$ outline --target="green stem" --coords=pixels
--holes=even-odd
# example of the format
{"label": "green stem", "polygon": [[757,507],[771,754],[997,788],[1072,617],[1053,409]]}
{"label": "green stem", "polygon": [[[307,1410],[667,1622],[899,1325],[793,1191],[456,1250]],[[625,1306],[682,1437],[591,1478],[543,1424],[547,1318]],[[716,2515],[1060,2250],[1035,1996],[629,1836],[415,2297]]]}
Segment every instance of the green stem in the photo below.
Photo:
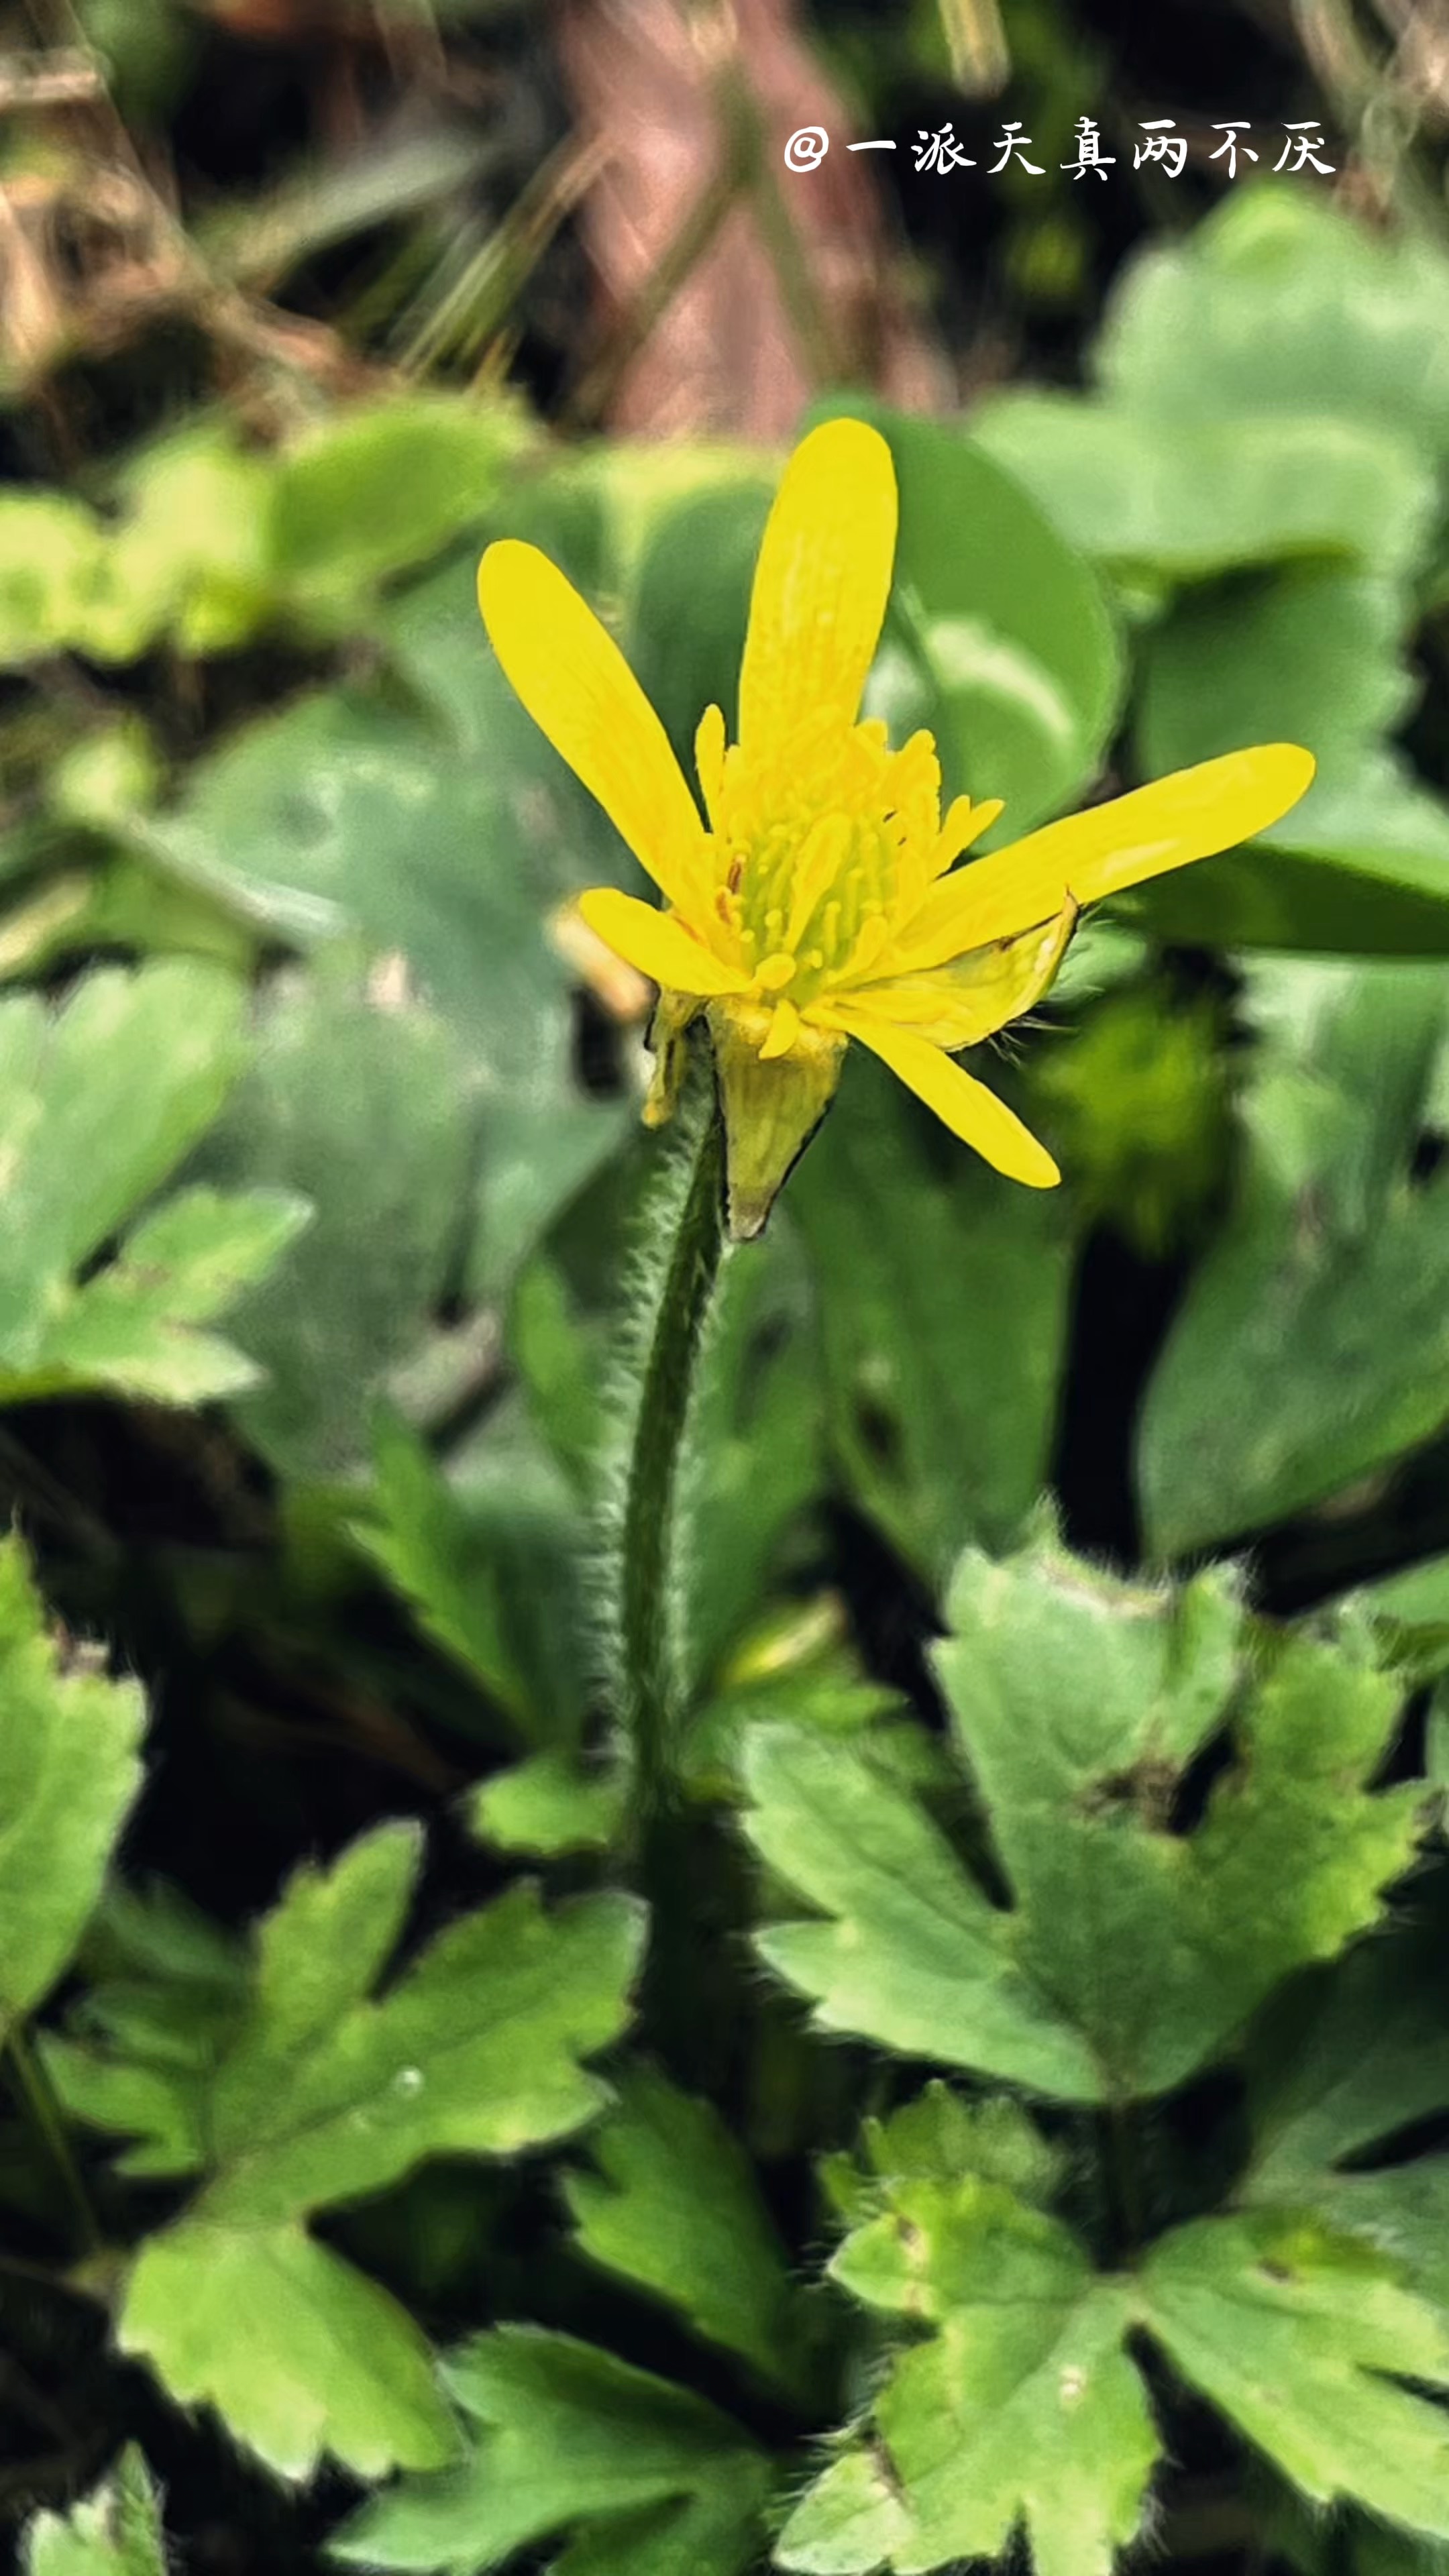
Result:
{"label": "green stem", "polygon": [[700,1065],[690,1090],[707,1091],[675,1227],[646,1326],[617,1527],[615,1586],[617,1613],[616,1699],[633,1783],[627,1811],[636,1836],[674,1800],[678,1688],[671,1630],[671,1579],[676,1560],[679,1469],[700,1347],[722,1255],[723,1129],[707,1070]]}
{"label": "green stem", "polygon": [[46,2073],[22,2029],[12,2029],[6,2043],[24,2111],[59,2179],[73,2211],[85,2252],[93,2253],[99,2250],[104,2240],[69,2142],[62,2111]]}

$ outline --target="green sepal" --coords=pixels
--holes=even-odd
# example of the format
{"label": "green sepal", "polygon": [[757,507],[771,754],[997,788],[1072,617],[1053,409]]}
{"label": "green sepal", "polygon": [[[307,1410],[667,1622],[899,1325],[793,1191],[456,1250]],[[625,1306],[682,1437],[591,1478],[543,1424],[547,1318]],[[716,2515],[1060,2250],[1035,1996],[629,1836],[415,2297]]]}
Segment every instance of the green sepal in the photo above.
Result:
{"label": "green sepal", "polygon": [[788,1055],[763,1062],[758,1051],[772,1014],[733,1002],[709,1007],[708,1015],[726,1137],[728,1224],[732,1241],[750,1241],[762,1231],[776,1196],[828,1107],[839,1081],[846,1040],[803,1025]]}

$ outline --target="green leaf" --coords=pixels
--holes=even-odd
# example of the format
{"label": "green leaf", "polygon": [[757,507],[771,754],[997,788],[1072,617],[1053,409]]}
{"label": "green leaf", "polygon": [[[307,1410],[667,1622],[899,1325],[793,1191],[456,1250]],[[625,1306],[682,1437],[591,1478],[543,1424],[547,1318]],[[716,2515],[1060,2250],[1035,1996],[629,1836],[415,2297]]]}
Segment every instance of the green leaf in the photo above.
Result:
{"label": "green leaf", "polygon": [[65,2514],[38,2512],[25,2527],[21,2540],[23,2576],[166,2576],[166,2562],[157,2493],[141,2453],[133,2447],[122,2453],[111,2476],[90,2498]]}
{"label": "green leaf", "polygon": [[432,2479],[405,2479],[386,2497],[364,2508],[331,2545],[334,2556],[361,2567],[483,2576],[519,2551],[575,2534],[554,2565],[555,2576],[743,2576],[759,2562],[772,2464],[738,2427],[694,2395],[564,2335],[511,2325],[477,2339],[456,2358],[447,2376],[456,2400],[477,2427],[476,2447],[465,2465]]}
{"label": "green leaf", "polygon": [[[903,2054],[965,2067],[1082,2102],[1150,2096],[1175,2086],[1218,2054],[1277,1983],[1304,1962],[1332,1956],[1377,1916],[1379,1891],[1406,1869],[1415,1848],[1417,1789],[1363,1795],[1397,1715],[1394,1685],[1330,1647],[1282,1639],[1241,1702],[1239,1617],[1221,1577],[1203,1577],[1175,1597],[1131,1588],[1044,1547],[998,1567],[972,1552],[961,1561],[948,1606],[953,1634],[934,1654],[958,1749],[982,1794],[1013,1906],[992,1905],[924,1809],[858,1751],[781,1728],[761,1729],[746,1753],[751,1838],[770,1867],[826,1919],[780,1924],[758,1937],[766,1962],[812,2000],[821,2027],[856,2032]],[[1232,1710],[1236,1763],[1219,1777],[1202,1823],[1190,1837],[1170,1831],[1173,1799],[1188,1765],[1222,1732]]]}
{"label": "green leaf", "polygon": [[1212,587],[1180,602],[1147,643],[1138,736],[1142,765],[1148,774],[1170,770],[1258,739],[1283,738],[1302,742],[1326,768],[1338,767],[1402,719],[1417,692],[1400,656],[1409,607],[1406,591],[1376,567],[1372,571],[1304,564],[1266,578]]}
{"label": "green leaf", "polygon": [[871,2115],[862,2122],[854,2155],[839,2154],[826,2158],[820,2172],[831,2207],[850,2226],[878,2213],[882,2188],[907,2179],[952,2183],[963,2172],[1001,2186],[1034,2208],[1047,2208],[1061,2182],[1065,2162],[1017,2103],[1003,2095],[971,2100],[935,2078],[926,2087],[883,2118]]}
{"label": "green leaf", "polygon": [[112,1883],[91,1919],[76,1961],[83,1983],[62,2035],[43,2034],[40,2041],[47,2074],[68,2114],[130,2141],[114,2159],[117,2172],[138,2177],[172,2177],[193,2172],[204,2162],[206,2097],[211,2072],[227,2045],[248,1991],[245,1967],[237,1946],[168,1886],[156,1885],[141,1894]]}
{"label": "green leaf", "polygon": [[358,1841],[329,1869],[302,1868],[260,1930],[249,1997],[216,2033],[213,2063],[192,2079],[201,2101],[195,2131],[202,2188],[178,2220],[144,2242],[126,2290],[118,2331],[123,2349],[147,2359],[181,2402],[217,2405],[234,2435],[288,2476],[308,2476],[324,2449],[368,2477],[396,2461],[420,2465],[447,2455],[446,2418],[428,2380],[425,2350],[411,2322],[376,2288],[304,2231],[311,2213],[380,2192],[433,2154],[513,2155],[575,2129],[605,2097],[582,2063],[621,2031],[643,1926],[630,1899],[605,1893],[546,1915],[528,1885],[453,1923],[376,1997],[373,1992],[400,1935],[420,1858],[415,1832],[393,1824]]}
{"label": "green leaf", "polygon": [[351,1848],[328,1874],[301,1870],[262,1931],[257,1996],[216,2076],[211,2103],[212,2168],[204,2201],[206,2215],[259,2224],[380,2190],[430,2153],[510,2154],[572,2131],[606,2098],[580,2061],[607,2045],[622,2029],[643,1927],[638,1909],[623,1895],[603,1894],[547,1914],[527,1884],[449,1926],[375,2004],[366,1995],[396,1936],[417,1863],[416,1839],[407,1827],[382,1827]]}
{"label": "green leaf", "polygon": [[509,692],[477,622],[470,567],[453,565],[404,604],[415,621],[427,616],[473,679],[476,711],[469,735],[357,692],[317,692],[248,728],[192,772],[189,795],[171,814],[148,822],[138,841],[188,878],[246,902],[255,918],[302,944],[349,931],[379,958],[406,958],[413,986],[456,1031],[489,1099],[554,1107],[551,1084],[570,1046],[566,969],[546,937],[548,909],[581,884],[614,875],[617,844],[602,816]]}
{"label": "green leaf", "polygon": [[[1253,2148],[1245,2189],[1254,2199],[1323,2198],[1332,2169],[1449,2107],[1449,2028],[1440,1975],[1444,1926],[1441,1913],[1404,1923],[1312,1980],[1291,1985],[1252,2033],[1247,2057]],[[1346,2195],[1333,2201],[1335,2215],[1348,2213],[1354,2192],[1422,2169],[1395,2165],[1388,2174],[1348,2176]]]}
{"label": "green leaf", "polygon": [[284,1267],[237,1305],[236,1336],[267,1382],[237,1410],[246,1432],[282,1472],[339,1477],[356,1468],[368,1451],[371,1415],[387,1373],[417,1350],[445,1293],[459,1249],[459,1210],[470,1189],[475,1149],[466,1073],[454,1032],[410,997],[395,1005],[380,982],[363,989],[342,971],[287,979],[269,1000],[251,1067],[193,1166],[226,1187],[249,1184],[300,1193],[315,1209],[314,1222]]}
{"label": "green leaf", "polygon": [[620,1769],[584,1770],[576,1759],[557,1751],[546,1751],[496,1774],[472,1791],[468,1810],[471,1829],[478,1838],[498,1850],[548,1859],[580,1851],[605,1850],[612,1844],[622,1823],[626,1783]]}
{"label": "green leaf", "polygon": [[[1249,847],[1166,877],[1134,898],[1129,910],[1167,939],[1388,953],[1449,953],[1449,812],[1381,742],[1414,692],[1398,656],[1412,607],[1400,575],[1413,549],[1381,545],[1364,553],[1365,571],[1309,564],[1182,600],[1145,642],[1138,751],[1144,774],[1155,774],[1255,740],[1301,740],[1319,757],[1320,776],[1294,811]],[[1392,437],[1435,456],[1444,444],[1417,355],[1427,316],[1449,305],[1449,271],[1438,252],[1380,242],[1298,191],[1246,194],[1196,235],[1192,245],[1138,263],[1108,328],[1102,362],[1112,393],[1137,435],[1174,457],[1196,440],[1231,438],[1234,456],[1250,456],[1254,439],[1304,435],[1309,414],[1323,454],[1299,484],[1305,494],[1327,490],[1323,466],[1344,439]]]}
{"label": "green leaf", "polygon": [[1092,1574],[1066,1557],[1024,1558],[1000,1568],[973,1554],[962,1560],[947,1605],[953,1633],[934,1653],[957,1738],[991,1813],[994,1843],[1016,1895],[1014,1956],[1073,2027],[1087,2034],[1113,2091],[1154,2092],[1183,2079],[1297,1965],[1334,1954],[1378,1915],[1378,1894],[1413,1858],[1420,1793],[1413,1784],[1375,1796],[1363,1794],[1396,1727],[1400,1695],[1392,1682],[1330,1646],[1287,1637],[1262,1654],[1232,1728],[1238,1766],[1219,1778],[1201,1825],[1186,1839],[1169,1831],[1172,1796],[1189,1763],[1218,1735],[1242,1682],[1242,1641],[1231,1587],[1221,1576],[1203,1575],[1172,1599]]}
{"label": "green leaf", "polygon": [[239,1289],[266,1269],[306,1219],[295,1197],[191,1192],[162,1206],[134,1230],[112,1262],[96,1267],[97,1257],[213,1119],[240,1068],[242,992],[233,979],[215,969],[178,960],[158,962],[131,974],[109,969],[87,977],[57,1013],[29,994],[0,1003],[0,1155],[5,1167],[8,1221],[0,1261],[0,1390],[12,1401],[88,1385],[188,1404],[253,1382],[255,1371],[237,1350],[197,1329],[231,1304]]}
{"label": "green leaf", "polygon": [[1281,2558],[1304,2576],[1444,2576],[1449,2566],[1449,2550],[1346,2508],[1328,2518],[1264,2470],[1253,2482],[1256,2518],[1263,2543],[1274,2560]]}
{"label": "green leaf", "polygon": [[900,523],[892,611],[866,697],[867,712],[887,718],[898,741],[923,723],[936,735],[948,789],[1006,801],[997,839],[1013,838],[1070,801],[1094,776],[1114,726],[1123,685],[1122,656],[1097,578],[1012,477],[956,429],[897,413],[869,398],[852,396],[847,409],[874,422],[892,445],[900,491]]}
{"label": "green leaf", "polygon": [[1433,518],[1434,484],[1422,456],[1391,430],[1324,415],[1164,422],[1140,411],[1059,394],[1020,390],[991,398],[971,415],[972,435],[985,452],[1023,483],[1044,513],[1083,554],[1119,573],[1188,582],[1232,569],[1313,554],[1348,556],[1379,572],[1407,568],[1419,558]]}
{"label": "green leaf", "polygon": [[1140,2271],[1141,2317],[1188,2380],[1311,2500],[1325,2506],[1347,2495],[1387,2519],[1439,2538],[1449,2537],[1449,2414],[1395,2383],[1407,2379],[1430,2383],[1449,2381],[1449,2329],[1405,2284],[1401,2265],[1306,2209],[1234,2213],[1181,2227],[1152,2247]]}
{"label": "green leaf", "polygon": [[1449,1555],[1435,1555],[1386,1577],[1356,1587],[1344,1603],[1346,1611],[1362,1613],[1386,1665],[1416,1682],[1434,1680],[1449,1667]]}
{"label": "green leaf", "polygon": [[1165,1558],[1267,1525],[1339,1491],[1436,1433],[1449,1418],[1449,1184],[1442,1175],[1415,1178],[1414,1159],[1443,1019],[1447,986],[1439,969],[1303,966],[1263,974],[1255,986],[1270,1026],[1255,1055],[1244,1111],[1247,1133],[1236,1205],[1191,1282],[1152,1378],[1139,1420],[1136,1473],[1150,1550]]}
{"label": "green leaf", "polygon": [[480,521],[497,495],[502,467],[520,446],[521,424],[512,411],[443,393],[416,391],[347,409],[307,431],[280,459],[272,511],[271,540],[278,576],[297,600],[341,618],[352,613],[384,576],[424,563],[464,529]]}
{"label": "green leaf", "polygon": [[62,1384],[94,1384],[172,1404],[195,1404],[252,1388],[259,1374],[253,1362],[229,1344],[194,1328],[232,1305],[241,1290],[262,1277],[310,1220],[309,1203],[287,1192],[257,1190],[229,1197],[199,1187],[179,1194],[137,1228],[114,1263],[89,1284],[48,1335],[33,1372]]}
{"label": "green leaf", "polygon": [[38,490],[10,491],[0,498],[0,668],[17,669],[67,646],[75,639],[102,559],[103,537],[98,522],[82,503],[65,495]]}
{"label": "green leaf", "polygon": [[1146,2329],[1187,2381],[1319,2506],[1348,2496],[1395,2523],[1440,2536],[1449,2517],[1449,2416],[1396,2382],[1442,2384],[1449,2375],[1449,2333],[1405,2282],[1403,2264],[1302,2207],[1230,2213],[1189,2223],[1155,2240],[1128,2275],[1098,2275],[1072,2233],[1008,2176],[1002,2142],[979,2111],[945,2121],[938,2106],[877,2132],[871,2157],[880,2179],[863,2191],[831,2272],[853,2296],[912,2331],[895,2349],[869,2424],[798,2506],[778,2546],[781,2565],[817,2576],[864,2576],[884,2564],[905,2574],[1001,2553],[1024,2524],[1038,2576],[1109,2576],[1116,2550],[1135,2538],[1159,2446],[1141,2382],[1123,2347],[1133,2329]]}
{"label": "green leaf", "polygon": [[737,709],[738,684],[755,563],[768,511],[771,490],[756,465],[749,475],[692,493],[659,512],[644,541],[631,585],[626,650],[633,669],[663,720],[682,764],[692,771],[695,731],[707,705],[720,704],[733,734]]}
{"label": "green leaf", "polygon": [[138,1686],[109,1680],[79,1657],[63,1656],[50,1634],[18,1539],[0,1540],[0,1701],[6,1716],[0,1739],[0,2034],[41,2003],[71,1959],[100,1892],[108,1861],[142,1776],[138,1750],[146,1716]]}
{"label": "green leaf", "polygon": [[618,2107],[590,2137],[595,2173],[566,2173],[562,2188],[584,2254],[677,2309],[695,2333],[741,2359],[760,2380],[798,2398],[806,2357],[798,2290],[747,2158],[709,2103],[679,2092],[660,2072],[636,2067],[620,2082]]}
{"label": "green leaf", "polygon": [[1165,426],[1286,413],[1359,423],[1411,442],[1434,462],[1449,454],[1449,264],[1427,237],[1371,230],[1309,188],[1286,181],[1232,193],[1212,219],[1135,262],[1114,300],[1097,350],[1096,370],[1111,401]]}
{"label": "green leaf", "polygon": [[708,1801],[738,1802],[743,1749],[753,1729],[763,1722],[799,1726],[828,1738],[869,1736],[871,1759],[916,1783],[941,1777],[935,1740],[908,1712],[899,1690],[863,1679],[852,1654],[835,1649],[795,1670],[764,1667],[717,1690],[690,1716],[681,1750],[682,1774],[692,1794]]}
{"label": "green leaf", "polygon": [[779,2565],[809,2576],[844,2576],[882,2566],[917,2571],[1003,2554],[1018,2526],[1025,2526],[1037,2576],[1109,2576],[1115,2553],[1137,2533],[1158,2445],[1141,2382],[1121,2347],[1133,2314],[1128,2284],[1099,2278],[1067,2228],[989,2175],[959,2170],[953,2175],[893,2174],[882,2183],[874,2210],[836,2253],[830,2272],[856,2299],[930,2329],[929,2337],[895,2356],[864,2447],[848,2450],[797,2506],[776,2548]]}
{"label": "green leaf", "polygon": [[804,1233],[813,1267],[825,1366],[827,1435],[845,1491],[934,1586],[968,1540],[1009,1545],[1035,1501],[1047,1472],[1066,1329],[1070,1260],[1066,1219],[1053,1194],[1016,1190],[926,1123],[890,1076],[852,1060],[835,1107],[789,1184],[788,1208]]}
{"label": "green leaf", "polygon": [[399,2304],[294,2221],[244,2227],[210,2226],[201,2216],[183,2219],[149,2238],[133,2271],[117,2331],[118,2348],[148,2361],[178,2404],[215,2407],[233,2435],[284,2477],[304,2482],[328,2454],[365,2478],[379,2478],[397,2466],[425,2468],[441,2465],[455,2447],[426,2340]]}
{"label": "green leaf", "polygon": [[375,1436],[377,1476],[373,1520],[354,1524],[353,1535],[412,1605],[423,1629],[480,1681],[524,1742],[577,1737],[587,1692],[575,1621],[583,1537],[568,1502],[545,1476],[536,1492],[513,1471],[501,1476],[494,1509],[476,1489],[466,1500],[453,1490],[422,1444],[399,1421],[384,1417]]}
{"label": "green leaf", "polygon": [[1098,2079],[1089,2053],[1014,1970],[993,1908],[913,1798],[883,1777],[863,1753],[785,1728],[763,1727],[746,1744],[743,1775],[755,1808],[746,1821],[751,1842],[784,1883],[817,1907],[828,1920],[783,1923],[757,1936],[761,1956],[778,1975],[811,1998],[818,2028],[857,2033],[907,2055],[1004,2074],[1032,2089],[1078,2099],[1092,2099]]}
{"label": "green leaf", "polygon": [[1393,2146],[1449,2107],[1449,2021],[1442,1996],[1443,1908],[1441,1901],[1308,1985],[1290,1988],[1252,2034],[1247,2060],[1253,2152],[1238,2195],[1255,2207],[1309,2204],[1334,2228],[1358,2238],[1393,2264],[1404,2285],[1435,2309],[1449,2332],[1449,2157],[1439,2154],[1396,2160]]}
{"label": "green leaf", "polygon": [[106,662],[130,662],[166,635],[184,655],[230,651],[250,640],[269,620],[275,599],[267,526],[276,468],[268,457],[241,447],[229,422],[202,422],[153,443],[131,464],[122,486],[123,513],[111,533],[76,642],[85,653]]}
{"label": "green leaf", "polygon": [[1402,586],[1373,573],[1305,564],[1272,577],[1226,585],[1181,601],[1144,646],[1137,757],[1144,775],[1154,775],[1259,740],[1297,740],[1316,754],[1320,774],[1292,812],[1244,849],[1174,873],[1129,899],[1126,909],[1161,937],[1274,947],[1442,955],[1449,947],[1449,811],[1382,742],[1417,694],[1401,656],[1410,603]]}

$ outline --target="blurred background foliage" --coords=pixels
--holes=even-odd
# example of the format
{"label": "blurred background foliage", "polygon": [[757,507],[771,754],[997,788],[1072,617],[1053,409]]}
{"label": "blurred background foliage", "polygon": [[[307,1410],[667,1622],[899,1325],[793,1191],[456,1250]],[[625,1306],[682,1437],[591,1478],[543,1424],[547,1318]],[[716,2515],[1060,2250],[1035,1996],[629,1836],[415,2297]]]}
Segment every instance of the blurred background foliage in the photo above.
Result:
{"label": "blurred background foliage", "polygon": [[[734,1797],[740,1729],[761,1705],[879,1735],[904,1778],[931,1773],[931,1739],[898,1722],[962,1546],[1010,1547],[1050,1485],[1070,1544],[1120,1568],[1176,1569],[1248,1546],[1256,1605],[1293,1616],[1352,1593],[1428,1699],[1449,1666],[1449,47],[1414,0],[1259,0],[1139,11],[1108,2],[636,0],[37,0],[0,14],[0,1277],[0,1485],[66,1629],[105,1637],[152,1696],[152,1770],[118,1890],[87,1935],[91,2019],[224,2011],[235,1926],[271,1901],[288,1867],[400,1812],[435,1822],[430,1920],[499,1885],[519,1853],[578,1870],[609,1821],[570,1759],[592,1728],[594,1679],[578,1625],[609,1332],[649,1154],[637,1130],[648,994],[580,937],[567,898],[633,864],[511,697],[481,640],[471,586],[480,541],[509,532],[542,542],[612,620],[683,753],[706,700],[730,702],[754,551],[783,446],[814,407],[863,411],[892,438],[903,496],[897,593],[870,691],[876,712],[936,729],[949,786],[1007,800],[997,840],[1068,804],[1251,740],[1299,739],[1319,758],[1314,790],[1263,843],[1158,883],[1083,934],[1046,1015],[993,1066],[1064,1164],[1060,1195],[1013,1194],[856,1061],[760,1252],[728,1272],[696,1505],[692,1766],[703,1797]],[[298,2500],[101,2357],[99,2329],[43,2279],[72,2221],[26,2160],[18,2093],[0,2133],[20,2269],[1,2286],[0,2501],[18,2511],[73,2495],[134,2434],[165,2477],[195,2576],[307,2567],[353,2488],[339,2475]],[[439,2162],[328,2223],[439,2334],[521,2306],[546,2323],[604,2312],[532,2174]],[[731,2028],[691,2071],[732,2105],[798,2233],[803,2150],[828,2141],[843,2065],[762,2004],[746,2083]],[[745,2333],[785,2382],[761,2407],[810,2417],[810,2320]],[[1187,2444],[1181,2552],[1211,2558],[1218,2461]],[[1268,177],[1286,118],[1319,118],[1335,177]],[[1181,179],[1131,161],[1141,119],[1169,114],[1188,143]],[[951,120],[978,168],[915,174],[908,141]],[[986,174],[1002,117],[1020,119],[1049,175]],[[1211,129],[1241,116],[1266,166],[1226,186]],[[783,137],[818,121],[837,145],[819,173],[785,171]],[[1083,114],[1116,160],[1102,185],[1066,172]],[[1330,2564],[1280,2499],[1281,2548],[1308,2570]],[[899,137],[896,155],[845,156],[850,135]],[[1334,2570],[1389,2567],[1350,2536]],[[662,2328],[633,2357],[672,2365]]]}

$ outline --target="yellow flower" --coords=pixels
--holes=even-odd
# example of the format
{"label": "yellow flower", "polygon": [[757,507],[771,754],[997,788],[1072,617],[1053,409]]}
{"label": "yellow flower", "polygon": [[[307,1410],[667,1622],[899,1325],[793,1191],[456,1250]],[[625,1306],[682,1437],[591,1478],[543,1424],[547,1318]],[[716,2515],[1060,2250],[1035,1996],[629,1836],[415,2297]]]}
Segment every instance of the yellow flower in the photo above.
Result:
{"label": "yellow flower", "polygon": [[771,511],[755,574],[739,689],[739,741],[729,745],[720,708],[706,709],[694,740],[706,825],[658,718],[612,639],[558,569],[536,548],[511,540],[489,546],[479,570],[480,609],[501,665],[524,706],[607,813],[666,899],[662,910],[613,888],[585,892],[578,907],[593,932],[661,989],[653,1033],[658,1068],[645,1115],[657,1124],[673,1107],[683,1031],[703,1012],[710,1028],[725,1123],[731,1232],[752,1236],[834,1092],[847,1041],[865,1045],[999,1171],[1035,1187],[1057,1182],[1056,1164],[997,1095],[951,1060],[1031,1009],[1053,981],[1082,905],[1244,840],[1279,819],[1305,791],[1315,766],[1307,751],[1281,744],[1234,752],[1043,828],[962,868],[955,864],[1003,809],[958,796],[942,818],[937,749],[925,730],[892,751],[884,724],[857,718],[886,610],[894,559],[898,496],[889,446],[869,425],[841,418],[813,430],[792,456]]}

